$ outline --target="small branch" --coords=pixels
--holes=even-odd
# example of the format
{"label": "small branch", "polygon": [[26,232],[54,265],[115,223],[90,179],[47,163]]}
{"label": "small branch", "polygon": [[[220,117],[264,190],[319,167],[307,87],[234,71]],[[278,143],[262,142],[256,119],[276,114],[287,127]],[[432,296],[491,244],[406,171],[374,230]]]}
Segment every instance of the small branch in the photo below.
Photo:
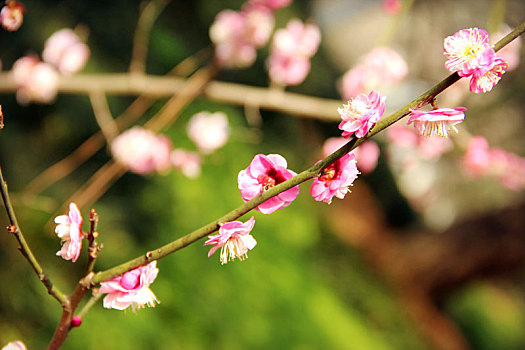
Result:
{"label": "small branch", "polygon": [[[352,136],[347,143],[320,162],[290,179],[264,192],[218,219],[182,237],[159,248],[148,252],[134,259],[107,270],[96,273],[90,282],[96,284],[120,275],[129,270],[166,256],[191,244],[218,230],[221,224],[237,219],[267,200],[318,175],[320,171],[358,146],[363,142],[391,125],[409,113],[410,108],[419,108],[433,100],[437,95],[460,79],[457,73],[453,73],[420,96],[396,112],[378,122],[374,128],[364,137],[358,139]],[[498,50],[525,31],[525,21],[499,42],[495,46]]]}
{"label": "small branch", "polygon": [[27,243],[18,223],[8,192],[7,186],[0,167],[0,189],[5,208],[10,222],[10,226],[8,226],[8,232],[13,234],[16,238],[19,244],[19,249],[24,257],[25,257],[50,295],[58,301],[63,306],[68,304],[68,301],[65,295],[54,285],[46,274]]}
{"label": "small branch", "polygon": [[153,0],[146,4],[141,12],[137,25],[134,38],[132,54],[132,58],[130,66],[130,73],[145,73],[145,69],[150,33],[154,23],[162,11],[171,0]]}
{"label": "small branch", "polygon": [[83,318],[92,307],[93,307],[103,294],[99,293],[97,289],[93,289],[93,293],[91,297],[77,314],[80,318]]}
{"label": "small branch", "polygon": [[97,213],[91,208],[89,222],[90,220],[90,231],[88,235],[88,262],[86,270],[86,276],[90,274],[93,271],[95,263],[100,247],[97,246],[96,239],[98,236],[97,227],[99,218]]}
{"label": "small branch", "polygon": [[101,131],[105,138],[108,144],[119,134],[119,130],[116,123],[111,114],[107,101],[106,97],[104,93],[98,90],[93,90],[89,95],[90,100],[93,110],[95,118],[99,126]]}

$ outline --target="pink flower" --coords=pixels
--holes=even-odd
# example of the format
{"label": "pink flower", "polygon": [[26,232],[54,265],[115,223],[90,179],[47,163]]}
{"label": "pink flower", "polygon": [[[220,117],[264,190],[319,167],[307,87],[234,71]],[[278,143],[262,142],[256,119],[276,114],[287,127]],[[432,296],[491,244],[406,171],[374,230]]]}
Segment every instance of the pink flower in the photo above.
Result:
{"label": "pink flower", "polygon": [[32,101],[40,103],[51,103],[55,98],[57,93],[58,79],[58,73],[49,65],[40,61],[36,56],[26,56],[17,60],[14,64],[11,72],[13,80],[18,88],[16,93],[17,101],[21,104],[26,104]]}
{"label": "pink flower", "polygon": [[310,193],[315,200],[324,202],[330,204],[334,196],[342,200],[349,191],[349,188],[358,176],[359,172],[356,166],[355,158],[354,154],[350,153],[345,155],[323,170],[322,175],[314,179],[312,184]]}
{"label": "pink flower", "polygon": [[293,86],[298,85],[304,81],[310,70],[310,59],[300,56],[288,56],[276,54],[272,54],[269,59],[269,76],[271,81],[283,85]]}
{"label": "pink flower", "polygon": [[126,166],[132,171],[142,175],[156,171],[159,172],[169,169],[171,165],[170,156],[172,145],[170,140],[164,136],[158,136],[148,130],[138,127],[134,127],[117,136],[111,144],[111,152],[116,160]]}
{"label": "pink flower", "polygon": [[0,14],[0,23],[3,28],[9,31],[15,31],[19,29],[23,22],[25,9],[23,5],[19,2],[12,0],[7,2],[7,4],[1,9]]}
{"label": "pink flower", "polygon": [[277,30],[274,35],[272,46],[272,51],[278,52],[279,54],[289,56],[303,56],[309,58],[315,54],[319,46],[321,35],[319,28],[315,25],[311,24],[304,24],[298,19],[291,19],[287,24],[286,28]]}
{"label": "pink flower", "polygon": [[384,11],[389,14],[394,15],[392,14],[397,14],[402,8],[402,1],[400,0],[383,0],[382,5]]}
{"label": "pink flower", "polygon": [[463,77],[468,77],[475,71],[492,65],[495,58],[495,51],[489,43],[489,38],[488,33],[484,30],[476,28],[470,28],[461,30],[453,35],[444,39],[444,54],[448,59],[444,66],[452,72],[456,72]]}
{"label": "pink flower", "polygon": [[82,216],[76,204],[72,202],[69,206],[69,211],[68,215],[57,216],[54,221],[57,225],[55,232],[62,242],[62,248],[56,255],[61,257],[66,260],[71,260],[75,263],[78,258],[82,247],[82,241],[83,237],[81,227],[83,220]]}
{"label": "pink flower", "polygon": [[463,107],[457,107],[455,108],[440,108],[429,111],[415,110],[410,109],[410,116],[408,124],[413,123],[415,127],[421,135],[428,136],[438,135],[444,137],[448,137],[448,131],[452,130],[458,132],[455,125],[462,122],[465,117],[463,112],[467,109]]}
{"label": "pink flower", "polygon": [[493,62],[492,66],[488,66],[478,69],[472,74],[470,82],[470,91],[476,93],[487,92],[492,90],[493,86],[497,84],[506,70],[508,66],[506,62],[502,58],[496,57]]}
{"label": "pink flower", "polygon": [[254,226],[255,221],[253,216],[245,223],[238,221],[228,222],[222,225],[219,229],[219,234],[211,236],[209,238],[203,245],[215,245],[209,250],[208,257],[210,257],[219,248],[221,248],[220,257],[221,264],[224,264],[237,258],[241,261],[248,257],[247,252],[255,247],[257,243],[256,241],[250,233]]}
{"label": "pink flower", "polygon": [[464,172],[471,177],[479,177],[486,174],[489,170],[491,165],[491,156],[489,150],[489,146],[487,141],[484,137],[480,136],[476,136],[471,139],[468,144],[467,149],[463,157],[463,161],[462,163]]}
{"label": "pink flower", "polygon": [[90,51],[87,45],[83,43],[77,35],[70,29],[61,29],[53,34],[46,40],[42,56],[44,61],[53,65],[63,74],[71,74],[79,71],[84,67],[90,55]]}
{"label": "pink flower", "polygon": [[229,129],[227,116],[222,112],[211,113],[209,112],[201,112],[192,116],[187,126],[187,132],[189,137],[204,154],[210,153],[221,147],[227,142],[229,135]]}
{"label": "pink flower", "polygon": [[490,168],[492,173],[497,176],[502,184],[507,188],[514,191],[517,191],[525,188],[525,158],[498,148],[494,148],[490,150],[490,156],[491,164]]}
{"label": "pink flower", "polygon": [[340,148],[348,142],[348,140],[342,137],[333,137],[325,140],[322,150],[323,157],[327,157],[334,152]]}
{"label": "pink flower", "polygon": [[[264,191],[294,177],[296,173],[287,169],[287,162],[281,155],[275,154],[266,155],[258,154],[254,158],[248,168],[240,171],[238,175],[238,186],[242,195],[242,199],[246,202],[252,199]],[[270,214],[275,211],[283,208],[289,206],[299,193],[299,187],[296,186],[271,198],[259,205],[256,209],[264,214]]]}
{"label": "pink flower", "polygon": [[354,98],[349,100],[343,107],[338,108],[338,113],[341,115],[342,121],[338,126],[340,130],[343,130],[342,136],[347,138],[351,136],[355,133],[356,137],[360,138],[366,135],[371,128],[377,123],[384,113],[386,97],[380,95],[378,91],[372,91],[368,96],[364,94],[360,94]]}
{"label": "pink flower", "polygon": [[273,12],[266,7],[257,5],[246,4],[242,9],[242,13],[245,21],[244,36],[246,41],[258,48],[266,45],[270,37],[274,27],[274,17]]}
{"label": "pink flower", "polygon": [[251,4],[261,5],[266,7],[272,10],[276,10],[287,6],[291,3],[292,0],[249,0],[247,1]]}
{"label": "pink flower", "polygon": [[187,151],[182,149],[174,149],[171,153],[171,160],[172,166],[176,169],[181,171],[186,177],[191,178],[197,178],[201,173],[201,166],[202,160],[200,154],[196,152]]}
{"label": "pink flower", "polygon": [[297,19],[291,19],[286,28],[277,30],[274,36],[268,64],[269,76],[271,81],[283,85],[297,85],[303,82],[310,70],[310,57],[314,55],[318,48],[320,40],[320,32],[317,26],[308,24],[306,25]]}
{"label": "pink flower", "polygon": [[27,348],[23,342],[18,340],[16,340],[5,345],[1,350],[27,350]]}
{"label": "pink flower", "polygon": [[404,79],[408,72],[408,67],[406,61],[395,51],[387,47],[376,47],[371,51],[360,59],[358,64],[345,73],[341,81],[341,85],[342,95],[344,99],[349,99],[360,93],[377,89],[381,87],[389,87],[399,82]]}
{"label": "pink flower", "polygon": [[136,268],[126,272],[121,276],[117,277],[105,282],[100,282],[99,293],[107,293],[103,301],[104,308],[111,308],[119,310],[123,310],[131,306],[133,312],[146,306],[155,307],[155,303],[159,303],[155,295],[149,288],[150,284],[153,283],[158,274],[159,270],[156,266],[157,262],[153,261],[147,265]]}
{"label": "pink flower", "polygon": [[376,168],[380,152],[378,145],[374,141],[367,140],[360,145],[355,149],[351,152],[355,155],[356,163],[357,167],[362,174],[367,174],[371,172]]}

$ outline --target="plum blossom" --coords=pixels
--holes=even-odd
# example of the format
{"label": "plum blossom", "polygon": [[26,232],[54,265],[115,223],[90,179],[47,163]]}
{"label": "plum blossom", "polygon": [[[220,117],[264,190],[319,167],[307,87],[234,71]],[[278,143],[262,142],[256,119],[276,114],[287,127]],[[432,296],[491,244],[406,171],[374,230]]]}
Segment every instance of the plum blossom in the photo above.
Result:
{"label": "plum blossom", "polygon": [[216,17],[209,31],[210,38],[215,45],[215,58],[218,64],[227,68],[244,68],[250,66],[255,61],[256,55],[256,48],[265,45],[269,38],[274,26],[274,19],[273,12],[266,7],[262,6],[247,4],[240,12],[231,10],[222,10]]}
{"label": "plum blossom", "polygon": [[170,140],[166,137],[162,135],[156,135],[151,131],[138,127],[134,127],[116,137],[111,144],[111,152],[116,160],[126,166],[132,171],[138,174],[144,175],[153,172],[161,172],[170,168],[171,164],[170,157],[172,145]]}
{"label": "plum blossom", "polygon": [[56,217],[54,221],[57,225],[55,232],[62,242],[62,248],[56,255],[61,257],[66,260],[72,260],[73,263],[78,259],[82,246],[83,235],[81,230],[81,226],[83,222],[82,216],[76,204],[72,202],[69,206],[69,211],[67,215],[61,215]]}
{"label": "plum blossom", "polygon": [[191,178],[196,178],[200,176],[201,172],[201,166],[202,162],[201,155],[196,152],[187,151],[182,149],[174,149],[171,153],[170,157],[172,165],[175,169],[180,170],[186,177]]}
{"label": "plum blossom", "polygon": [[76,73],[84,67],[90,55],[90,51],[87,45],[80,40],[73,30],[69,29],[62,29],[52,34],[46,41],[42,55],[44,61],[56,67],[61,74],[69,74]]}
{"label": "plum blossom", "polygon": [[103,300],[103,304],[104,308],[111,308],[119,310],[123,310],[131,306],[134,313],[138,309],[144,308],[145,306],[154,307],[156,303],[159,303],[155,295],[149,287],[154,281],[157,276],[159,271],[156,266],[157,262],[153,261],[147,265],[136,268],[126,272],[121,276],[117,277],[105,282],[100,282],[99,293],[107,293]]}
{"label": "plum blossom", "polygon": [[408,67],[406,61],[397,52],[390,48],[386,47],[376,47],[366,55],[360,58],[359,63],[346,72],[341,79],[341,93],[344,99],[349,99],[360,93],[377,89],[381,87],[388,87],[394,85],[404,79],[408,72]]}
{"label": "plum blossom", "polygon": [[448,137],[448,132],[452,130],[457,133],[458,131],[455,125],[462,122],[464,120],[465,116],[463,112],[468,109],[462,107],[458,107],[454,108],[440,108],[429,111],[415,110],[410,109],[410,117],[408,123],[409,124],[413,123],[415,127],[421,135],[428,136],[438,135],[444,137]]}
{"label": "plum blossom", "polygon": [[16,61],[13,66],[11,73],[12,78],[17,87],[16,97],[19,104],[27,104],[32,101],[39,103],[51,103],[55,98],[57,93],[58,79],[58,74],[54,68],[48,64],[40,61],[37,56],[24,56]]}
{"label": "plum blossom", "polygon": [[475,71],[471,76],[470,87],[470,91],[476,93],[487,92],[491,90],[499,81],[509,65],[502,59],[497,56],[494,60],[492,65],[490,66],[483,67]]}
{"label": "plum blossom", "polygon": [[321,35],[318,27],[311,24],[303,24],[299,19],[291,19],[286,28],[277,30],[273,38],[272,46],[268,64],[269,76],[272,82],[283,85],[297,85],[304,81],[310,69],[310,59],[316,52],[319,46]]}
{"label": "plum blossom", "polygon": [[[254,157],[249,167],[240,171],[238,175],[238,186],[242,195],[242,199],[246,202],[252,199],[261,193],[293,177],[296,173],[287,169],[287,162],[283,156],[276,154],[265,155],[259,154]],[[255,208],[263,214],[270,214],[277,210],[281,209],[290,205],[293,200],[298,196],[300,187],[296,186],[267,200]]]}
{"label": "plum blossom", "polygon": [[204,245],[213,245],[213,246],[208,253],[208,257],[214,254],[217,249],[221,248],[220,257],[221,264],[224,264],[237,258],[241,261],[248,257],[247,252],[255,247],[257,243],[256,241],[250,233],[254,226],[255,222],[254,217],[252,217],[244,223],[237,221],[228,222],[222,225],[219,229],[219,234],[210,236]]}
{"label": "plum blossom", "polygon": [[228,119],[225,113],[221,112],[209,113],[211,112],[201,112],[192,116],[187,126],[187,132],[189,137],[203,153],[208,154],[221,147],[227,142],[229,135]]}
{"label": "plum blossom", "polygon": [[491,156],[489,150],[489,146],[487,141],[484,137],[480,136],[476,136],[471,139],[468,144],[465,154],[464,154],[462,163],[464,172],[469,176],[475,178],[479,177],[486,174],[489,170],[491,163]]}
{"label": "plum blossom", "polygon": [[5,345],[1,350],[27,350],[27,348],[23,342],[19,340],[16,340]]}
{"label": "plum blossom", "polygon": [[448,58],[444,66],[452,72],[456,72],[462,77],[467,77],[473,74],[476,70],[484,67],[491,66],[495,58],[495,51],[489,43],[489,38],[488,34],[485,30],[476,28],[470,28],[458,31],[457,33],[444,39],[444,55]]}
{"label": "plum blossom", "polygon": [[322,170],[321,176],[315,178],[312,184],[310,193],[315,200],[324,202],[330,204],[334,196],[342,200],[349,191],[349,188],[358,176],[359,172],[356,165],[354,154],[350,153],[340,158],[329,166]]}
{"label": "plum blossom", "polygon": [[0,23],[3,28],[9,31],[15,31],[19,29],[23,22],[25,9],[23,5],[19,2],[15,0],[8,0],[5,6],[1,9],[0,14]]}
{"label": "plum blossom", "polygon": [[372,91],[368,96],[364,94],[360,94],[354,98],[349,100],[344,106],[337,109],[342,119],[338,127],[343,131],[342,136],[347,138],[355,134],[356,137],[360,138],[366,135],[371,128],[377,123],[384,113],[386,97],[379,94],[379,91]]}

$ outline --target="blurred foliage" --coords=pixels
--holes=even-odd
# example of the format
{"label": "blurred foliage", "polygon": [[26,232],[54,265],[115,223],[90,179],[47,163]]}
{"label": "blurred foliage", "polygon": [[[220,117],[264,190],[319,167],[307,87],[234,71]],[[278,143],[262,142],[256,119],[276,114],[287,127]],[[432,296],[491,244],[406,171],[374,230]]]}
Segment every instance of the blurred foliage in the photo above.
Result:
{"label": "blurred foliage", "polygon": [[[268,216],[253,212],[241,219],[256,216],[254,234],[259,244],[247,260],[221,266],[217,255],[205,258],[209,248],[197,243],[159,262],[160,273],[152,288],[161,302],[157,308],[141,310],[136,313],[102,309],[101,302],[88,313],[81,327],[72,331],[64,349],[357,349],[427,349],[395,295],[367,264],[359,252],[343,244],[327,229],[324,216],[325,204],[311,201],[306,183],[298,199],[288,208]],[[185,133],[185,124],[191,115],[202,110],[225,111],[233,128],[230,141],[224,148],[206,157],[202,176],[194,181],[176,173],[143,177],[127,173],[94,206],[100,216],[100,241],[105,245],[96,268],[104,269],[134,257],[194,230],[241,204],[236,181],[238,171],[246,167],[256,153],[279,153],[287,158],[290,168],[297,171],[316,161],[320,142],[336,130],[336,124],[304,121],[276,113],[264,112],[264,124],[261,131],[246,125],[242,109],[197,99],[182,114],[177,124],[166,132],[176,147],[194,148]],[[13,95],[1,95],[7,127],[0,132],[0,161],[11,190],[21,225],[35,253],[54,282],[68,294],[82,273],[85,255],[74,265],[53,255],[60,248],[51,223],[55,209],[102,164],[110,159],[107,150],[99,151],[95,157],[30,203],[20,197],[25,185],[47,167],[67,155],[97,128],[87,96],[59,95],[55,104],[18,106]],[[24,24],[17,33],[0,32],[0,49],[3,69],[8,70],[17,58],[29,52],[40,53],[45,39],[57,29],[82,25],[89,29],[88,43],[93,53],[85,72],[125,72],[128,68],[140,1],[86,1],[64,2],[24,1],[27,11]],[[31,349],[45,348],[62,313],[55,301],[49,297],[20,254],[12,237],[0,234],[0,345],[21,338]],[[521,349],[525,347],[522,297],[484,286],[474,286],[450,299],[447,305],[476,349]],[[225,8],[240,9],[241,0],[201,1],[172,1],[159,18],[153,29],[147,66],[148,74],[164,74],[180,61],[209,45],[207,31],[216,13]],[[413,223],[415,214],[397,190],[382,157],[379,171],[360,180],[372,183],[392,225],[403,227]],[[342,73],[329,60],[330,53],[322,50],[314,59],[312,72],[304,84],[289,90],[323,97],[338,98],[334,82]],[[247,70],[222,72],[218,79],[267,86],[264,50],[255,65]],[[292,6],[278,13],[276,23],[280,28],[293,16],[305,18],[310,2],[295,1]],[[120,96],[108,98],[113,115],[120,114],[133,99]],[[151,116],[163,106],[159,102],[147,112],[144,119]],[[0,227],[7,225],[6,216],[0,213]],[[89,208],[82,208],[86,218]]]}

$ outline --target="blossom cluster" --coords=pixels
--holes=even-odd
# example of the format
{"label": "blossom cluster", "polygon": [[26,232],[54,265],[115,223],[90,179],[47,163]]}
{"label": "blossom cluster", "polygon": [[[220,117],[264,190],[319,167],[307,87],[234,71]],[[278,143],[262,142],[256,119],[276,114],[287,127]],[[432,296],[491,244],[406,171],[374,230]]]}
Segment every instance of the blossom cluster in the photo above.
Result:
{"label": "blossom cluster", "polygon": [[16,93],[17,101],[22,104],[26,104],[30,102],[45,103],[50,103],[55,99],[57,92],[59,74],[71,74],[80,71],[85,65],[90,55],[90,51],[87,45],[70,29],[61,29],[50,36],[47,40],[44,46],[44,50],[42,55],[43,61],[36,55],[30,55],[19,58],[12,67],[11,76],[18,88]]}
{"label": "blossom cluster", "polygon": [[[153,173],[162,173],[172,168],[181,171],[186,177],[195,178],[200,176],[202,160],[200,153],[178,148],[173,149],[172,141],[164,135],[158,135],[141,127],[135,126],[116,137],[111,144],[111,152],[115,160],[129,168],[133,172],[142,175]],[[219,112],[214,113],[203,111],[192,116],[187,125],[187,135],[196,145],[202,154],[208,154],[223,146],[227,142],[230,130],[226,114]]]}
{"label": "blossom cluster", "polygon": [[481,136],[475,136],[469,142],[462,163],[464,172],[468,177],[477,178],[484,176],[496,176],[502,184],[507,188],[515,191],[525,188],[525,158],[496,147],[491,148],[485,138]]}
{"label": "blossom cluster", "polygon": [[7,0],[5,5],[0,11],[0,25],[5,29],[9,31],[15,31],[19,29],[23,23],[25,8],[21,2],[14,0]]}
{"label": "blossom cluster", "polygon": [[256,58],[256,50],[266,44],[270,37],[274,26],[274,11],[288,5],[290,1],[282,0],[251,0],[244,4],[241,11],[225,10],[221,11],[216,17],[214,23],[210,26],[209,35],[211,40],[215,46],[215,57],[216,61],[220,66],[228,68],[244,68],[253,64]]}
{"label": "blossom cluster", "polygon": [[489,35],[485,30],[476,28],[471,28],[458,31],[457,33],[444,39],[444,54],[447,59],[445,66],[450,72],[457,72],[460,77],[470,77],[470,91],[475,93],[488,92],[498,83],[508,66],[507,62],[503,58],[497,57],[494,49],[489,42]]}
{"label": "blossom cluster", "polygon": [[350,100],[342,107],[338,108],[338,112],[342,119],[338,127],[343,131],[342,136],[348,138],[355,134],[355,137],[359,138],[364,137],[373,126],[377,123],[384,113],[386,97],[380,95],[379,91],[374,90],[367,95],[365,94],[360,94]]}
{"label": "blossom cluster", "polygon": [[395,51],[388,47],[376,47],[371,51],[360,59],[358,63],[344,74],[341,80],[340,87],[342,96],[346,100],[350,99],[361,93],[363,93],[383,87],[388,87],[396,84],[404,79],[408,72],[408,67],[406,61]]}
{"label": "blossom cluster", "polygon": [[286,28],[280,29],[275,32],[272,43],[268,66],[270,80],[274,83],[281,85],[297,85],[303,82],[310,70],[310,59],[316,52],[319,46],[321,36],[319,28],[312,24],[303,24],[299,19],[293,19],[288,22]]}

